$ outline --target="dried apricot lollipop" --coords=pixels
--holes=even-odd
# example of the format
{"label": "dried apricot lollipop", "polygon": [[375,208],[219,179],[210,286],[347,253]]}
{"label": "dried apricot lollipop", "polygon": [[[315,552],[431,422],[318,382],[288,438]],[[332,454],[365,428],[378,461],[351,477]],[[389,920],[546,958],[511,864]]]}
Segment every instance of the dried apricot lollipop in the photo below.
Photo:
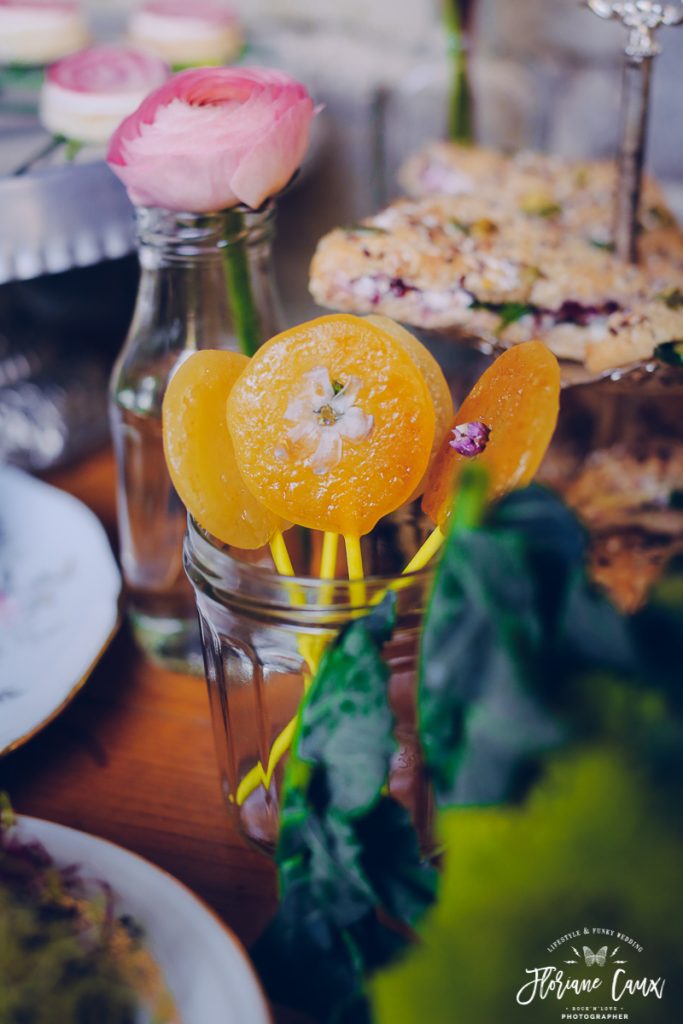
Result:
{"label": "dried apricot lollipop", "polygon": [[180,365],[170,381],[164,398],[162,412],[164,450],[171,479],[186,508],[202,527],[225,543],[244,549],[256,549],[268,543],[275,533],[283,528],[282,520],[258,501],[244,483],[237,467],[232,443],[226,422],[226,400],[235,382],[250,361],[240,353],[220,350],[203,350],[193,354]]}
{"label": "dried apricot lollipop", "polygon": [[422,504],[423,510],[440,528],[448,521],[459,474],[466,461],[473,458],[486,465],[489,473],[490,496],[495,497],[529,482],[537,471],[554,432],[559,409],[560,371],[557,359],[542,342],[530,341],[507,350],[483,373],[461,406],[440,448],[428,477]]}
{"label": "dried apricot lollipop", "polygon": [[415,500],[424,490],[429,469],[438,451],[443,437],[450,426],[454,413],[452,397],[448,384],[439,364],[426,347],[413,335],[401,325],[387,317],[379,315],[368,315],[365,319],[388,333],[407,350],[423,374],[434,405],[435,415],[435,434],[429,464],[425,474],[415,490],[411,495],[409,500]]}
{"label": "dried apricot lollipop", "polygon": [[409,497],[424,474],[432,446],[435,424],[434,408],[424,377],[407,351],[386,332],[362,318],[338,313],[311,321],[276,336],[259,349],[235,385],[228,400],[228,421],[239,469],[255,496],[276,514],[310,528],[357,538],[371,530],[379,518],[398,507]]}

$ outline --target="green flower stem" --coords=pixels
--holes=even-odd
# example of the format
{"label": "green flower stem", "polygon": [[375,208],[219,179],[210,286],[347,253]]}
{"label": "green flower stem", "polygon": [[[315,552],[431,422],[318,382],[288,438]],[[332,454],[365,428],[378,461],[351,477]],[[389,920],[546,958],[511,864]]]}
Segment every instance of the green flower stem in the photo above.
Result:
{"label": "green flower stem", "polygon": [[241,351],[251,358],[261,343],[259,318],[253,295],[246,239],[246,231],[243,212],[236,209],[230,211],[226,216],[227,235],[230,242],[223,248],[223,262],[226,285],[234,324],[235,334]]}
{"label": "green flower stem", "polygon": [[443,17],[447,40],[447,51],[451,66],[451,79],[449,92],[447,132],[450,140],[466,144],[472,144],[474,135],[471,88],[469,83],[467,53],[463,43],[463,23],[462,0],[443,0]]}
{"label": "green flower stem", "polygon": [[65,157],[68,162],[73,162],[80,151],[84,148],[85,143],[77,139],[69,138],[65,140]]}

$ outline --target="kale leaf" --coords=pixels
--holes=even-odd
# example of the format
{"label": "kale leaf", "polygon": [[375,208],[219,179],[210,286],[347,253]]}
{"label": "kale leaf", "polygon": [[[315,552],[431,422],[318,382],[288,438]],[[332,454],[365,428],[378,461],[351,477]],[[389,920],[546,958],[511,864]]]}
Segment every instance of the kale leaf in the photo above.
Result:
{"label": "kale leaf", "polygon": [[629,624],[589,582],[584,567],[586,540],[583,529],[557,496],[534,485],[503,498],[477,529],[461,523],[456,510],[423,630],[418,701],[420,737],[426,762],[442,805],[495,803],[522,795],[533,778],[537,755],[563,743],[577,723],[568,720],[570,679],[590,666],[633,673],[638,659]]}
{"label": "kale leaf", "polygon": [[388,704],[389,669],[380,654],[395,625],[395,598],[390,594],[371,614],[348,625],[324,656],[315,679],[303,703],[283,789],[281,827],[276,857],[279,865],[281,900],[278,912],[252,952],[271,999],[330,1021],[366,1020],[364,980],[370,972],[389,963],[406,944],[405,929],[418,921],[435,896],[435,870],[422,862],[417,838],[407,810],[383,793],[396,744],[393,735],[394,720]]}

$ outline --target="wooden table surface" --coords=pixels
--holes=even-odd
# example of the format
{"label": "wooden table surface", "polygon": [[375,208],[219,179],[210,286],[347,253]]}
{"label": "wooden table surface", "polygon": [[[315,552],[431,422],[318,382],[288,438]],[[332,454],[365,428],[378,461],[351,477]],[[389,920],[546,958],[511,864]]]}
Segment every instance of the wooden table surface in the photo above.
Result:
{"label": "wooden table surface", "polygon": [[[275,872],[269,859],[244,845],[232,825],[222,802],[210,726],[208,700],[204,680],[165,672],[147,663],[134,646],[124,625],[78,696],[46,729],[0,762],[0,790],[6,790],[17,811],[71,826],[113,841],[141,855],[175,875],[214,908],[248,946],[263,927],[275,908]],[[115,545],[114,465],[111,452],[103,451],[69,469],[50,474],[46,479],[80,498],[96,512]]]}

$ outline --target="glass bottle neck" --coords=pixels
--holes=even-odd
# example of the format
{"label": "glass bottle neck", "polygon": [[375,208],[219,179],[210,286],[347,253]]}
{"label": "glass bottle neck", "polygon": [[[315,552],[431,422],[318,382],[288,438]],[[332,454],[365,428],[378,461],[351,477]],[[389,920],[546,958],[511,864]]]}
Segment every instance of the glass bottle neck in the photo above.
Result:
{"label": "glass bottle neck", "polygon": [[140,342],[147,335],[158,340],[160,329],[166,335],[164,346],[178,351],[191,351],[202,348],[242,348],[240,341],[239,309],[234,308],[240,297],[231,278],[231,270],[237,263],[242,269],[241,290],[248,289],[250,305],[258,322],[258,342],[262,343],[281,329],[281,316],[272,270],[272,247],[275,207],[271,202],[258,211],[239,208],[205,214],[182,213],[158,208],[138,208],[137,213],[141,277],[137,302],[129,334]]}
{"label": "glass bottle neck", "polygon": [[157,271],[174,267],[192,268],[222,261],[228,249],[243,249],[253,253],[259,251],[270,254],[274,230],[275,205],[268,203],[259,212],[240,207],[213,213],[194,214],[149,207],[138,207],[136,211],[139,246],[139,259],[143,270]]}

